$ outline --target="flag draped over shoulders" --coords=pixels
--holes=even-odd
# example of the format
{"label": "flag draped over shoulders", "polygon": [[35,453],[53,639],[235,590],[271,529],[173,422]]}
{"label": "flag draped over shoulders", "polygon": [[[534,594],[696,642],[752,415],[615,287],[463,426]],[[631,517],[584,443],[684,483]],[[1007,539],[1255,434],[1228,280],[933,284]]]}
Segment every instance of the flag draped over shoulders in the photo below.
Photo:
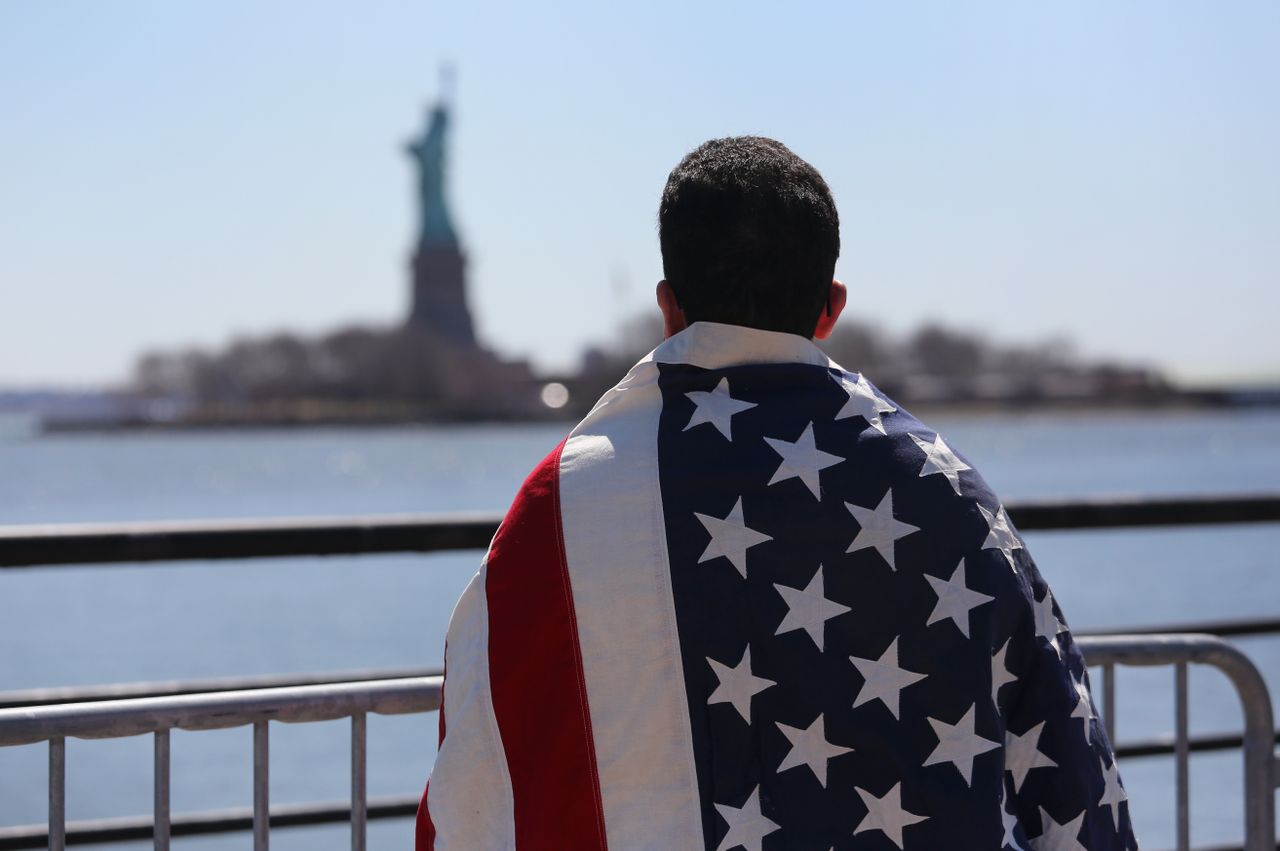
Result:
{"label": "flag draped over shoulders", "polygon": [[448,635],[440,752],[419,813],[418,849],[747,849],[1026,849],[1060,851],[1137,848],[1113,755],[1089,695],[1087,672],[1058,606],[997,499],[970,465],[941,437],[798,336],[697,322],[639,363],[528,477],[455,612]]}

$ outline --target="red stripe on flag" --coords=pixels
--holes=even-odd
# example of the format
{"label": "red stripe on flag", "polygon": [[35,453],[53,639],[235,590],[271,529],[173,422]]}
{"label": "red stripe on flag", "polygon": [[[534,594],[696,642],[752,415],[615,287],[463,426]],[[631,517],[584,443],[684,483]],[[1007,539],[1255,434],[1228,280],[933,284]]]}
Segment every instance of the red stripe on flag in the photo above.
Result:
{"label": "red stripe on flag", "polygon": [[561,528],[558,483],[562,443],[529,476],[502,524],[489,550],[486,589],[490,622],[489,651],[490,681],[494,710],[506,754],[513,792],[516,847],[521,851],[549,848],[583,851],[606,848],[603,814],[577,628]]}
{"label": "red stripe on flag", "polygon": [[[415,841],[415,851],[433,851],[436,833],[429,811],[428,802],[430,778],[428,780],[421,799],[416,818]],[[444,687],[442,683],[441,690],[441,701],[438,713],[438,747],[443,744],[446,728],[444,697]],[[446,643],[446,658],[447,656],[447,641]]]}
{"label": "red stripe on flag", "polygon": [[428,809],[429,779],[420,802],[416,818],[415,841],[415,851],[433,851],[436,833]]}

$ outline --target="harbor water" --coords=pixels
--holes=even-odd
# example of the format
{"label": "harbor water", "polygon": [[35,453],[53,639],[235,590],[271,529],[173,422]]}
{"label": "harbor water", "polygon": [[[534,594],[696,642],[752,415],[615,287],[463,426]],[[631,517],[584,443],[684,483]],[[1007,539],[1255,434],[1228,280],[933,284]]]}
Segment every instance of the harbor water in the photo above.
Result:
{"label": "harbor water", "polygon": [[[477,567],[480,553],[462,553],[25,569],[0,572],[0,690],[132,681],[438,665],[452,604]],[[504,510],[525,473],[562,438],[564,425],[39,435],[25,421],[0,419],[0,524]],[[1280,411],[1032,414],[1009,417],[926,417],[975,465],[1004,500],[1254,492],[1280,488]],[[1275,614],[1280,606],[1280,524],[1172,529],[1027,533],[1026,541],[1075,630]],[[67,742],[68,818],[75,819],[147,814],[152,799],[150,738]],[[251,801],[251,732],[242,730],[173,733],[173,812],[247,806]],[[272,726],[272,802],[342,800],[349,792],[347,724]],[[369,719],[369,792],[371,796],[418,794],[430,768],[435,742],[435,715]],[[1222,752],[1192,758],[1192,843],[1238,842],[1242,827],[1239,753]],[[1173,730],[1172,672],[1121,669],[1118,678],[1118,739],[1123,742]],[[1173,846],[1172,759],[1143,759],[1121,764],[1143,847]],[[42,822],[46,814],[46,750],[42,745],[0,749],[0,826]],[[1192,669],[1191,731],[1239,731],[1242,718],[1230,686],[1214,671]],[[347,828],[278,829],[271,838],[275,849],[343,848]],[[1280,636],[1239,641],[1280,696]],[[402,819],[370,825],[370,848],[412,848],[412,822]],[[248,833],[174,841],[177,848],[248,848]]]}

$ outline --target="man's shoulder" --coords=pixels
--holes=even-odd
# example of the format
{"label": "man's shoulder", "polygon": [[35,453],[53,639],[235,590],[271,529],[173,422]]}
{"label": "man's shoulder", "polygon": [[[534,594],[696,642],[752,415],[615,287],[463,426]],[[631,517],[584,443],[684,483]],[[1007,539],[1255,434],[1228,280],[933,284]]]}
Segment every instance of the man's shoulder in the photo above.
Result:
{"label": "man's shoulder", "polygon": [[893,421],[886,435],[882,436],[885,443],[891,443],[894,458],[918,478],[947,483],[953,495],[959,498],[980,501],[995,499],[994,493],[975,463],[967,453],[962,441],[958,441],[945,428],[938,429],[902,410],[903,417]]}
{"label": "man's shoulder", "polygon": [[652,361],[646,358],[637,364],[616,384],[602,395],[583,418],[573,426],[561,441],[535,465],[520,487],[508,515],[544,500],[554,499],[562,465],[571,469],[578,464],[608,462],[613,453],[600,451],[583,451],[584,445],[592,443],[594,438],[603,438],[605,445],[614,445],[628,437],[641,437],[655,433],[662,399],[657,389],[658,372]]}
{"label": "man's shoulder", "polygon": [[920,419],[882,392],[862,375],[844,373],[843,381],[852,400],[858,400],[856,410],[865,421],[855,426],[858,435],[846,449],[857,465],[857,487],[865,493],[862,514],[871,509],[887,510],[872,500],[889,498],[894,517],[926,531],[934,542],[952,544],[955,559],[1002,555],[1012,564],[1014,549],[1021,549],[1021,541],[996,493],[983,477],[976,465],[947,435]]}
{"label": "man's shoulder", "polygon": [[554,529],[558,523],[558,469],[564,445],[563,440],[533,468],[519,488],[498,529],[489,549],[489,562],[496,562],[495,556],[509,548],[522,545],[532,536],[545,536],[545,529]]}

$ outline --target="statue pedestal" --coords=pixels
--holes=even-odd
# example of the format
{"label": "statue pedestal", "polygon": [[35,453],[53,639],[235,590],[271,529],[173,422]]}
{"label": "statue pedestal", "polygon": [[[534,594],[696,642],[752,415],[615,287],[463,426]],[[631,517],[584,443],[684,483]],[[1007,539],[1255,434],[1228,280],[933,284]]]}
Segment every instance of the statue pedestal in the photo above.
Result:
{"label": "statue pedestal", "polygon": [[422,245],[416,250],[411,263],[413,278],[413,301],[409,321],[412,326],[433,334],[458,346],[475,347],[476,341],[470,312],[466,302],[465,273],[466,258],[457,245]]}

